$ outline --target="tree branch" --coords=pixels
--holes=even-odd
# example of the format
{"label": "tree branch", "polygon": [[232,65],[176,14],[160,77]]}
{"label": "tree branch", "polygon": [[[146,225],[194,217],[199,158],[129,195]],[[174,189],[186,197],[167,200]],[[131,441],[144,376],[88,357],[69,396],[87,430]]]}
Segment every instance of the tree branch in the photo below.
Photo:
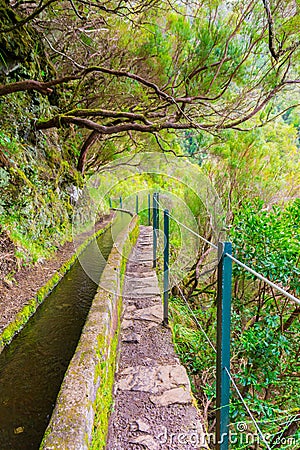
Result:
{"label": "tree branch", "polygon": [[196,68],[188,75],[187,80],[189,80],[189,81],[196,76],[201,72],[217,66],[223,63],[224,62],[226,62],[230,61],[231,58],[228,57],[223,61],[223,59],[214,63]]}
{"label": "tree branch", "polygon": [[169,95],[163,91],[154,83],[145,79],[138,75],[122,70],[116,70],[103,67],[92,67],[88,68],[85,68],[84,72],[87,74],[93,72],[97,72],[104,73],[112,75],[119,77],[125,77],[136,81],[145,86],[150,88],[154,90],[154,91],[158,96],[159,97],[168,101],[168,102],[172,102],[174,101],[173,97]]}
{"label": "tree branch", "polygon": [[96,117],[119,118],[127,118],[133,120],[138,120],[143,122],[148,125],[152,125],[152,122],[148,121],[143,114],[119,111],[106,110],[102,109],[76,109],[69,111],[65,114],[66,116],[87,117]]}
{"label": "tree branch", "polygon": [[248,115],[244,116],[239,119],[226,124],[222,127],[224,129],[233,128],[242,123],[247,121],[248,120],[253,117],[266,106],[269,102],[282,88],[284,84],[282,83],[281,83],[272,90],[270,92],[265,98],[265,99],[258,104]]}
{"label": "tree branch", "polygon": [[153,133],[165,129],[173,129],[182,130],[192,128],[205,128],[209,129],[211,125],[202,125],[190,122],[186,123],[178,123],[167,120],[163,123],[141,124],[134,122],[125,122],[115,125],[101,125],[89,119],[60,115],[53,118],[47,121],[40,121],[36,123],[36,130],[43,130],[55,127],[55,128],[59,128],[65,125],[74,124],[84,128],[97,131],[100,133],[108,135],[130,131],[148,132]]}
{"label": "tree branch", "polygon": [[300,45],[300,41],[297,41],[285,49],[282,49],[282,47],[283,43],[281,43],[278,50],[276,50],[275,41],[276,41],[275,24],[272,14],[269,0],[262,0],[266,12],[268,24],[269,45],[269,49],[272,56],[276,61],[277,62],[282,55],[291,52],[295,51]]}
{"label": "tree branch", "polygon": [[81,16],[78,11],[73,1],[74,0],[69,0],[73,10],[74,10],[74,12],[76,15],[80,20],[84,20],[84,17]]}
{"label": "tree branch", "polygon": [[69,76],[57,79],[51,81],[45,82],[34,80],[29,80],[21,81],[4,85],[0,85],[0,96],[8,95],[12,93],[23,91],[33,91],[31,90],[37,91],[42,94],[47,95],[52,93],[52,87],[62,84],[66,82],[72,81],[80,78],[80,75],[76,75],[72,76]]}
{"label": "tree branch", "polygon": [[85,164],[88,151],[92,146],[99,138],[100,136],[99,132],[94,130],[90,133],[88,137],[85,141],[81,148],[80,155],[78,159],[77,168],[77,170],[83,174],[84,172]]}
{"label": "tree branch", "polygon": [[[166,116],[159,122],[149,122],[144,115],[126,112],[117,112],[106,110],[95,110],[95,114],[92,110],[75,110],[63,115],[58,115],[47,121],[38,121],[36,124],[36,130],[42,130],[52,128],[59,128],[65,125],[73,124],[108,135],[130,131],[147,132],[154,133],[164,129],[184,130],[185,129],[201,129],[209,132],[215,130],[222,130],[232,128],[237,128],[238,125],[247,121],[253,117],[267,105],[270,101],[284,86],[287,82],[282,82],[274,88],[247,114],[242,115],[239,119],[227,121],[225,116],[221,123],[214,122],[201,124],[193,121],[185,113],[186,122],[173,121]],[[118,123],[115,123],[103,125],[86,118],[96,116],[119,118]],[[138,123],[135,121],[141,121],[144,123]]]}
{"label": "tree branch", "polygon": [[269,0],[262,0],[264,5],[265,10],[267,15],[268,26],[269,42],[269,49],[271,54],[276,61],[278,61],[279,57],[279,52],[276,51],[275,46],[275,30],[274,28],[275,26],[273,18],[271,11],[270,4]]}

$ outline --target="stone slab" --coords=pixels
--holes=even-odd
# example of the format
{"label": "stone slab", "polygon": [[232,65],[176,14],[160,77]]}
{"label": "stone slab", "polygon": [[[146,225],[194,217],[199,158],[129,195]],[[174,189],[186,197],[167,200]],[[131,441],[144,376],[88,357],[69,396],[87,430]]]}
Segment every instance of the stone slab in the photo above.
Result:
{"label": "stone slab", "polygon": [[162,304],[158,304],[160,305],[149,306],[151,307],[141,309],[129,310],[131,311],[126,310],[124,317],[125,320],[141,320],[150,321],[158,323],[161,323],[163,319],[163,308]]}
{"label": "stone slab", "polygon": [[145,448],[149,450],[159,450],[160,448],[160,444],[155,441],[154,437],[148,434],[140,436],[139,436],[130,440],[130,443],[135,444],[136,444],[143,447],[138,447],[141,448]]}
{"label": "stone slab", "polygon": [[131,333],[127,333],[123,335],[122,340],[122,342],[133,343],[139,343],[141,339],[141,336],[139,334],[132,332]]}
{"label": "stone slab", "polygon": [[169,406],[169,405],[178,403],[179,404],[188,404],[192,403],[192,399],[190,393],[190,391],[182,387],[178,387],[180,388],[176,388],[165,391],[162,395],[156,396],[150,396],[150,399],[155,405],[160,406]]}
{"label": "stone slab", "polygon": [[117,384],[118,389],[135,391],[148,392],[152,394],[160,393],[179,387],[184,387],[188,390],[190,390],[190,384],[185,369],[181,366],[166,365],[166,366],[149,367],[143,366],[128,367],[119,374],[120,378]]}

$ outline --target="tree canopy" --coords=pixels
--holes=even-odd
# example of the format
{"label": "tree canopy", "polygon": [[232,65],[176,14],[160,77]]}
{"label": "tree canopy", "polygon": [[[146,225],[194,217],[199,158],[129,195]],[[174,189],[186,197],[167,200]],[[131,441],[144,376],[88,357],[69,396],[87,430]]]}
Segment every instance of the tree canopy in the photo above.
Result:
{"label": "tree canopy", "polygon": [[[168,131],[192,129],[214,134],[227,129],[243,129],[261,125],[280,113],[298,105],[297,98],[289,93],[300,83],[298,75],[300,42],[297,35],[300,21],[299,1],[281,0],[274,2],[263,0],[242,2],[234,0],[228,2],[199,0],[191,2],[145,0],[135,1],[84,0],[27,2],[22,0],[15,2],[1,2],[6,13],[0,28],[1,54],[5,75],[0,90],[0,97],[20,91],[36,91],[50,98],[53,107],[34,121],[35,130],[42,130],[72,126],[85,130],[77,165],[78,170],[83,171],[88,150],[98,140],[107,140],[112,136],[138,140],[141,133],[152,133],[159,144]],[[16,33],[29,33],[32,37],[32,30],[38,38],[34,51],[44,55],[45,65],[33,80],[22,72],[22,59],[11,43]],[[259,114],[260,120],[252,122]]]}

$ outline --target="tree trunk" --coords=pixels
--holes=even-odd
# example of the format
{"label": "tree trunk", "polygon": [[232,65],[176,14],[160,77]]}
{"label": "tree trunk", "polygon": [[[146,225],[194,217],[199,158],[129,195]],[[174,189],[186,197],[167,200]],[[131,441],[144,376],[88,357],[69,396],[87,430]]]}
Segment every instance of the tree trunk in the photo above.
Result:
{"label": "tree trunk", "polygon": [[77,165],[77,170],[83,174],[84,172],[87,154],[88,151],[94,143],[98,140],[100,135],[98,131],[92,131],[87,138],[82,146],[80,153],[80,154]]}
{"label": "tree trunk", "polygon": [[279,331],[285,332],[292,324],[295,320],[300,314],[300,307],[296,307],[296,308],[291,314],[284,324],[283,325],[282,330]]}

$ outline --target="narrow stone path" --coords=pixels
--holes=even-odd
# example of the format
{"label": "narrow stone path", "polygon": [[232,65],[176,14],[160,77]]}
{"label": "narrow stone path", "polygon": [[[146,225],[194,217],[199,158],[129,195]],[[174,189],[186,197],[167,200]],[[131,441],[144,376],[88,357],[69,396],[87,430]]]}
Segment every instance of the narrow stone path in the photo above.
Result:
{"label": "narrow stone path", "polygon": [[107,450],[137,450],[141,449],[158,450],[172,450],[208,448],[206,444],[200,415],[192,400],[189,381],[185,370],[174,352],[171,331],[162,325],[163,314],[161,297],[155,271],[152,267],[152,227],[141,227],[140,236],[128,262],[124,288],[124,311],[121,332],[120,359],[115,381],[113,412],[110,421],[107,445]]}

